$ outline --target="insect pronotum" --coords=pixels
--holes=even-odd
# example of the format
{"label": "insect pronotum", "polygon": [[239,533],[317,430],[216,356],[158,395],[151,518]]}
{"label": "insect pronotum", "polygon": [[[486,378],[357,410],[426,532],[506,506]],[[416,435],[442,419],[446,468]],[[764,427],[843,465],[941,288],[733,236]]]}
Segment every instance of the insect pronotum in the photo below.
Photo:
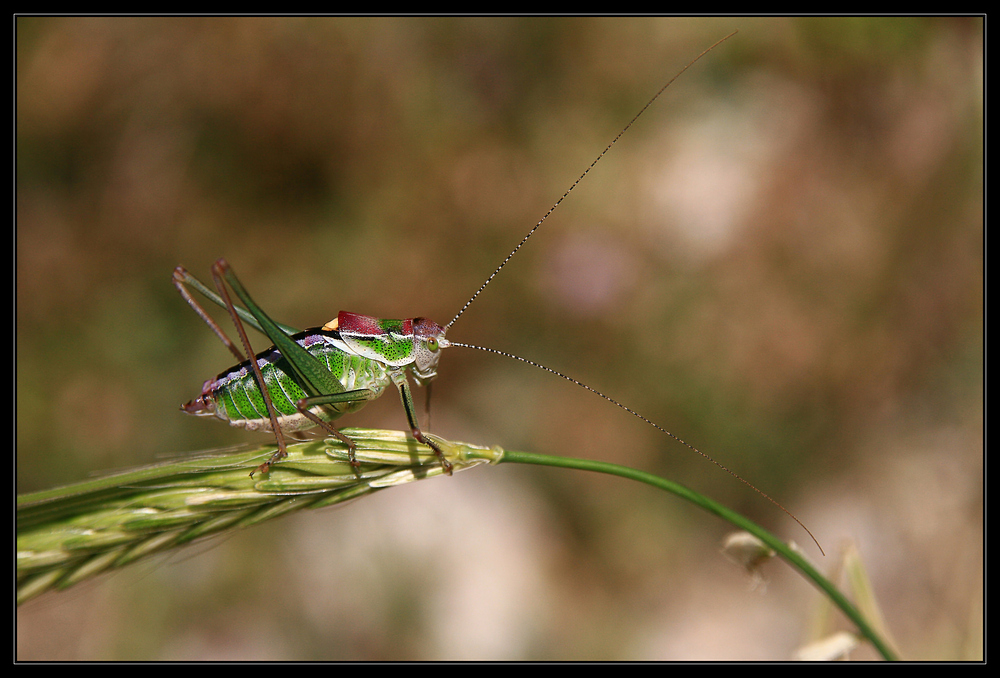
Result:
{"label": "insect pronotum", "polygon": [[[320,426],[347,445],[352,466],[359,475],[360,464],[355,460],[355,443],[331,422],[380,396],[391,382],[398,389],[413,437],[433,450],[449,475],[453,468],[441,449],[421,432],[414,409],[409,373],[419,386],[427,384],[436,376],[440,350],[453,346],[476,349],[518,360],[571,382],[621,408],[715,464],[789,515],[819,544],[808,528],[783,506],[723,464],[627,406],[585,384],[538,363],[500,350],[448,340],[447,332],[536,231],[637,120],[678,77],[735,32],[707,48],[665,84],[628,123],[520,241],[444,327],[426,318],[396,320],[376,318],[343,311],[322,327],[302,331],[276,323],[254,302],[224,259],[219,260],[211,267],[217,295],[181,267],[174,269],[174,283],[182,296],[234,355],[240,363],[204,383],[201,396],[183,405],[181,410],[194,415],[213,416],[245,429],[273,431],[279,449],[252,473],[265,472],[287,455],[285,433]],[[227,309],[239,336],[239,345],[233,342],[193,297],[187,287],[194,288],[206,298]],[[243,323],[262,331],[273,343],[272,348],[254,354]],[[246,308],[237,307],[229,295],[230,288]]]}

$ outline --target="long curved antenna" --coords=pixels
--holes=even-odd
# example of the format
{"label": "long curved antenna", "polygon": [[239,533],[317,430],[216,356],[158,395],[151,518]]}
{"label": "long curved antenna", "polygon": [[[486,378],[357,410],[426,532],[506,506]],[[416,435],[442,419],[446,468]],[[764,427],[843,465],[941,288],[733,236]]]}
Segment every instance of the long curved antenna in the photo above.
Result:
{"label": "long curved antenna", "polygon": [[713,49],[730,38],[739,31],[734,32],[719,40],[696,57],[661,88],[617,135],[569,188],[565,192],[514,248],[445,327],[446,331],[450,328],[533,234],[539,227],[588,174],[591,170],[608,152],[615,144],[636,121],[660,96],[665,90],[687,70]]}
{"label": "long curved antenna", "polygon": [[481,346],[449,341],[449,345],[479,350],[503,356],[517,360],[562,378],[604,399],[636,417],[678,442],[692,450],[723,470],[766,499],[790,517],[807,532],[824,556],[825,552],[819,542],[807,527],[793,514],[774,499],[735,472],[712,457],[635,411],[616,400],[593,388],[573,378],[531,360],[503,351]]}

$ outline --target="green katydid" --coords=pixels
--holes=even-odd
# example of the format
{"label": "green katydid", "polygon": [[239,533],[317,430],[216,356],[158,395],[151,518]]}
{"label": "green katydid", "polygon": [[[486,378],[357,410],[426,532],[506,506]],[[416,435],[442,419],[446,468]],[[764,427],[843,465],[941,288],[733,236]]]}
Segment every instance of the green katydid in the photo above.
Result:
{"label": "green katydid", "polygon": [[[197,415],[212,415],[248,430],[273,430],[279,449],[256,470],[267,472],[272,464],[287,455],[283,433],[321,426],[347,445],[352,465],[358,470],[353,441],[328,423],[342,415],[360,409],[366,402],[379,397],[391,381],[399,388],[413,437],[434,450],[447,473],[452,467],[436,444],[419,432],[406,370],[411,370],[419,386],[435,377],[440,349],[451,345],[444,337],[446,329],[428,319],[385,320],[343,311],[325,326],[301,332],[272,321],[249,296],[225,260],[218,260],[211,269],[219,295],[214,294],[181,266],[174,270],[174,283],[183,296],[242,363],[204,383],[201,396],[182,406],[183,411]],[[211,300],[226,307],[236,327],[249,361],[186,290],[188,284]],[[265,334],[275,343],[271,348],[255,356],[243,326],[244,321]],[[229,285],[248,309],[235,307],[225,285]]]}
{"label": "green katydid", "polygon": [[[338,430],[331,422],[380,396],[391,382],[398,388],[413,438],[433,449],[446,473],[453,469],[442,450],[419,430],[408,374],[412,373],[417,385],[427,385],[436,375],[440,351],[451,346],[474,348],[519,360],[567,380],[611,402],[711,461],[783,510],[812,535],[798,519],[768,495],[713,458],[618,401],[566,375],[529,360],[494,349],[447,340],[446,332],[570,193],[631,126],[674,81],[702,57],[734,34],[730,34],[701,53],[660,89],[607,146],[506,257],[445,327],[425,318],[397,320],[380,319],[343,311],[323,327],[302,331],[274,322],[250,297],[226,261],[219,259],[211,269],[218,295],[179,266],[174,272],[174,284],[185,299],[241,363],[204,383],[201,396],[182,406],[185,413],[213,416],[248,429],[273,431],[279,449],[252,473],[265,472],[286,455],[284,433],[320,426],[346,444],[355,473],[360,474],[353,441]],[[189,293],[188,285],[227,310],[239,334],[243,353]],[[245,333],[244,322],[269,337],[274,346],[256,355]],[[246,308],[235,306],[226,288],[231,289]]]}

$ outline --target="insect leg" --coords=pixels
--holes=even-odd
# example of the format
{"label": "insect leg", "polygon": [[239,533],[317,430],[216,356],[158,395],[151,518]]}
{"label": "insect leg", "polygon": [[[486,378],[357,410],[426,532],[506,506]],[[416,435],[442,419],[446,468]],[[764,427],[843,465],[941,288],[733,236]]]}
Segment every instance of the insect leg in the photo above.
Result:
{"label": "insect leg", "polygon": [[431,398],[433,382],[428,381],[424,387],[426,392],[425,395],[425,413],[426,425],[429,430],[431,427]]}
{"label": "insect leg", "polygon": [[[187,289],[189,285],[205,297],[222,308],[227,308],[224,300],[181,266],[177,266],[173,274],[173,283],[183,297],[195,311],[216,333],[226,343],[223,332],[211,319],[206,312],[194,299]],[[235,310],[244,323],[265,334],[267,332],[251,311],[235,305]],[[280,323],[273,323],[287,335],[293,335],[298,333],[302,330]]]}
{"label": "insect leg", "polygon": [[246,353],[250,357],[249,361],[267,408],[268,414],[276,440],[279,449],[270,458],[251,473],[251,477],[258,471],[266,473],[273,463],[288,455],[282,430],[278,424],[276,411],[271,399],[268,389],[258,364],[241,320],[231,300],[223,278],[229,274],[229,268],[227,263],[221,259],[212,266],[212,274],[217,288],[235,325]]}
{"label": "insect leg", "polygon": [[341,432],[332,424],[309,411],[313,407],[333,404],[341,402],[354,402],[362,400],[371,400],[377,398],[381,393],[365,389],[359,389],[341,393],[303,398],[296,403],[296,407],[300,413],[336,437],[348,447],[349,460],[356,476],[360,477],[360,464],[356,458],[356,443],[350,438]]}
{"label": "insect leg", "polygon": [[399,390],[412,434],[415,439],[433,449],[440,462],[442,467],[448,475],[452,475],[452,465],[445,456],[440,447],[423,435],[419,428],[415,413],[413,400],[409,382],[403,370],[390,372],[391,378]]}
{"label": "insect leg", "polygon": [[234,354],[240,363],[247,359],[239,350],[220,327],[194,298],[185,285],[190,284],[197,289],[205,287],[192,276],[182,266],[178,266],[173,272],[173,284],[181,295],[189,305],[209,327],[229,350]]}
{"label": "insect leg", "polygon": [[[322,362],[289,337],[289,328],[274,321],[254,302],[224,259],[219,259],[213,267],[213,275],[219,274],[246,306],[254,321],[252,325],[259,328],[272,342],[289,364],[290,372],[309,396],[317,396],[343,393],[345,388]],[[238,313],[240,309],[233,307],[227,295],[225,302],[231,314]]]}

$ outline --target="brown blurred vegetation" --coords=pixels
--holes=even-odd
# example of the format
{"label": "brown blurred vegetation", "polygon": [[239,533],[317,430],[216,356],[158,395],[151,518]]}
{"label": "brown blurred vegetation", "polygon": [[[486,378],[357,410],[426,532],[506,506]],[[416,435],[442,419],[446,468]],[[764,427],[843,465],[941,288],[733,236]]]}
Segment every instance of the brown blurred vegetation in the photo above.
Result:
{"label": "brown blurred vegetation", "polygon": [[[321,325],[342,309],[386,317],[427,316],[446,323],[509,251],[662,83],[711,43],[737,27],[741,32],[681,77],[580,185],[452,330],[452,338],[508,350],[558,369],[616,397],[730,466],[798,514],[834,554],[843,538],[857,540],[905,658],[964,659],[981,652],[983,435],[983,23],[982,19],[563,19],[17,18],[16,255],[17,491],[25,492],[79,479],[94,471],[146,463],[160,455],[260,439],[177,411],[231,359],[169,285],[177,263],[206,278],[211,262],[224,255],[275,319],[302,327]],[[802,641],[814,593],[775,567],[767,597],[748,592],[739,574],[718,565],[719,523],[615,481],[539,471],[497,469],[429,483],[408,504],[372,506],[373,515],[411,524],[417,546],[403,547],[361,504],[232,540],[208,553],[120,587],[117,578],[25,608],[18,620],[21,658],[495,658],[784,659]],[[808,540],[764,502],[705,461],[596,398],[521,365],[457,349],[444,356],[434,394],[432,431],[458,439],[547,453],[597,457],[657,471],[725,501],[800,543]],[[399,399],[391,394],[343,424],[403,428]],[[505,573],[452,554],[484,540],[487,554],[525,552]],[[466,482],[497,500],[475,515],[451,496]],[[417,522],[418,508],[441,494],[451,528]],[[323,574],[303,566],[316,547]],[[481,586],[462,587],[467,564]],[[477,596],[514,603],[480,607]],[[51,616],[67,626],[57,643]]]}

